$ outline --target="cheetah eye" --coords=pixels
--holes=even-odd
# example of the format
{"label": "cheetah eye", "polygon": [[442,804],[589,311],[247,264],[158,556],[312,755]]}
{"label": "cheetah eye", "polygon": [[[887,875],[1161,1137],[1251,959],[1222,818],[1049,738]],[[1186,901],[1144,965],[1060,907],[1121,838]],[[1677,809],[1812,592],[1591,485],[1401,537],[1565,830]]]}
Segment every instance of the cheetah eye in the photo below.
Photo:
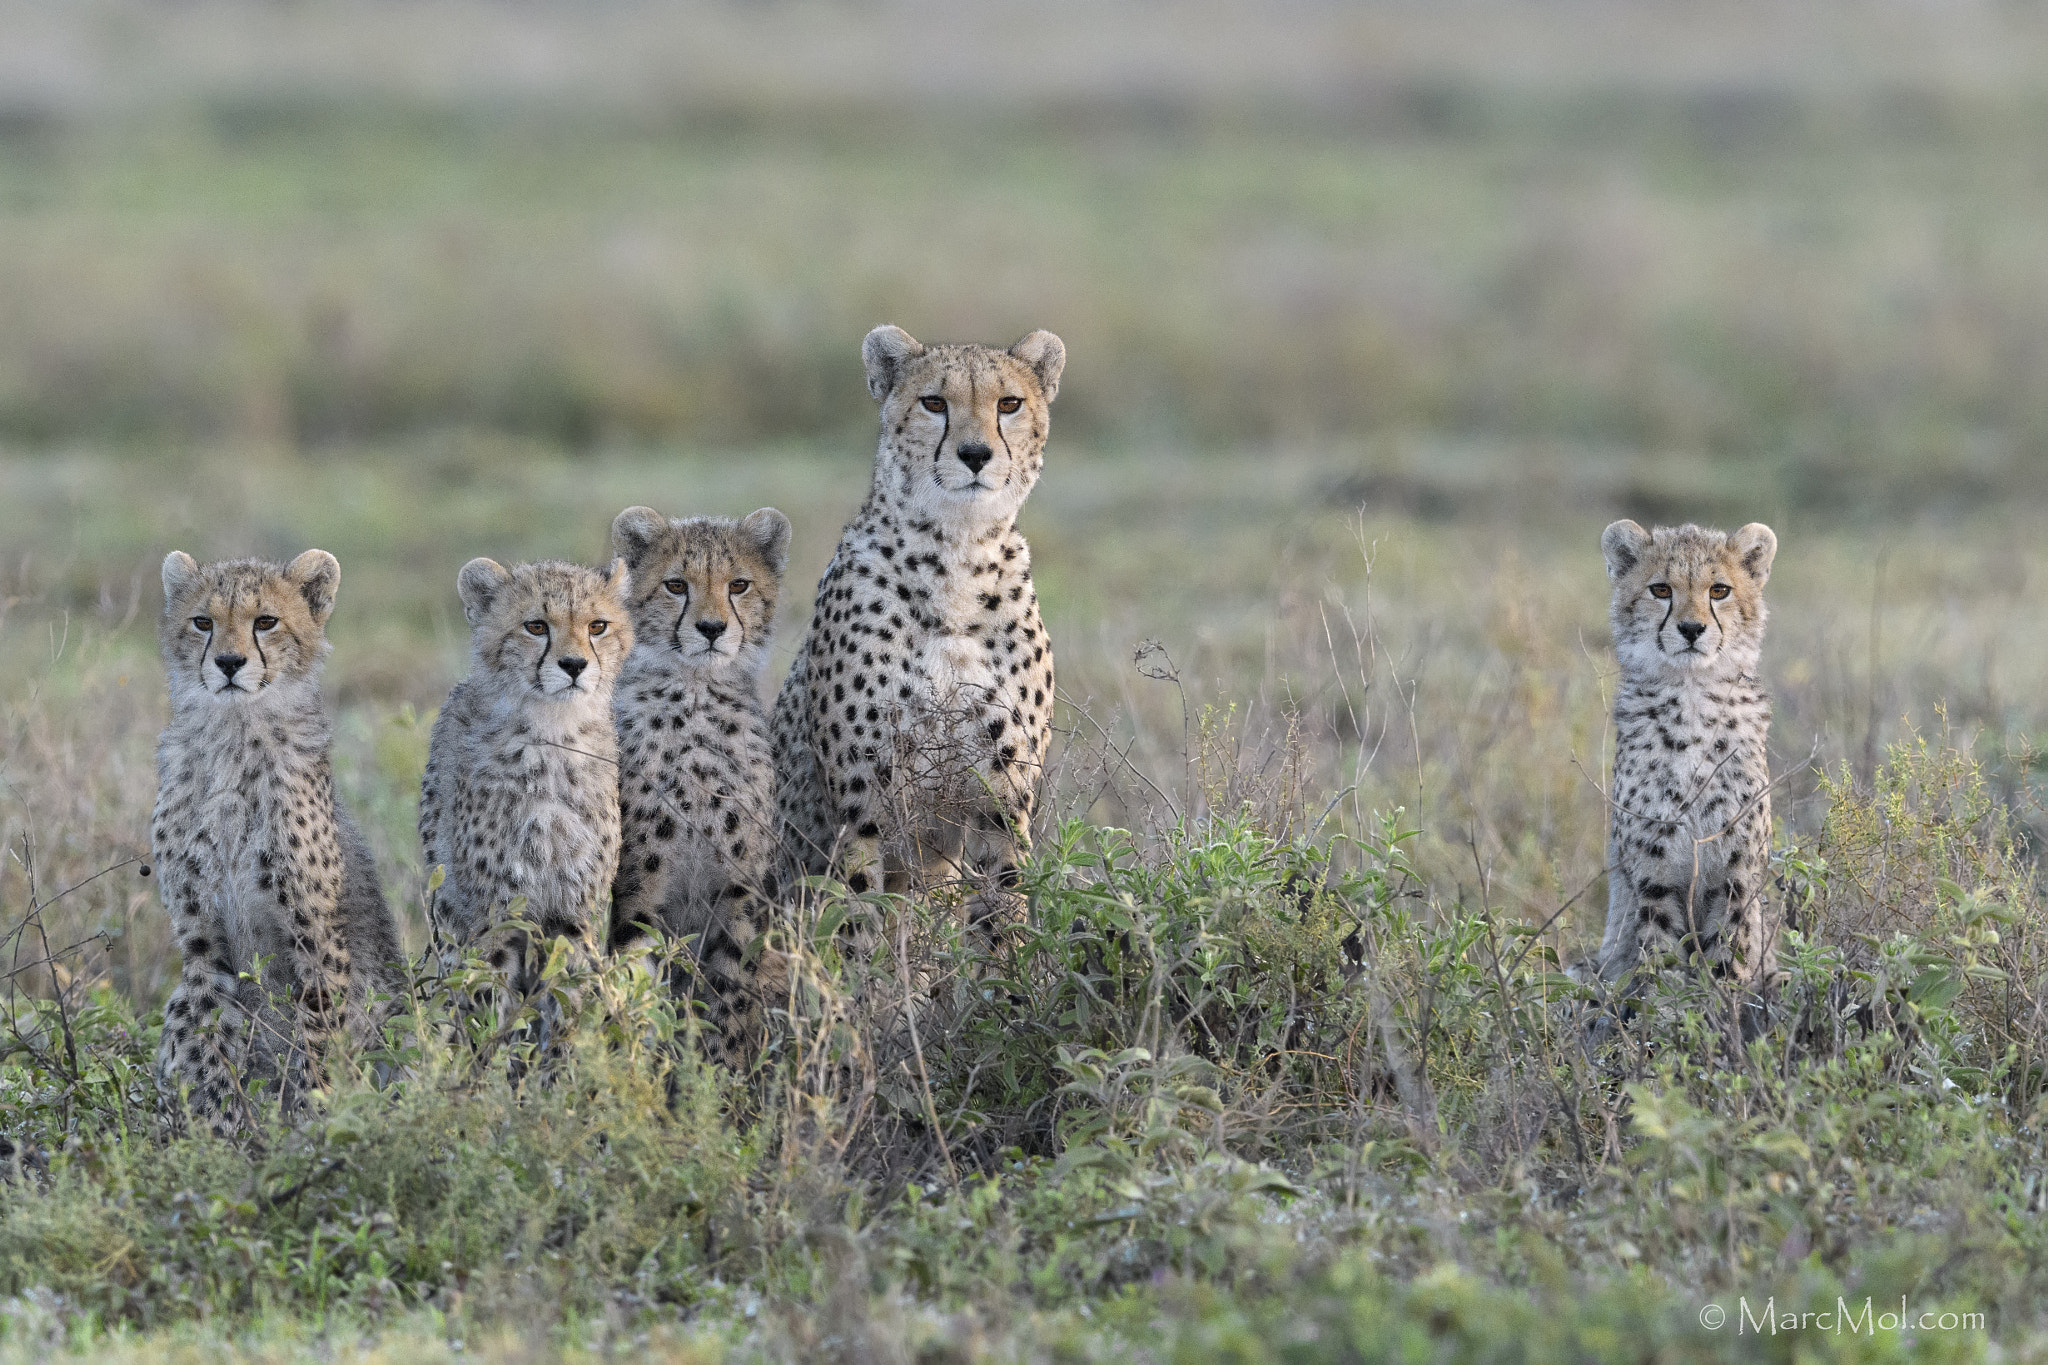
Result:
{"label": "cheetah eye", "polygon": [[191,623],[196,630],[209,633],[214,629],[214,621],[208,616],[201,615],[191,618]]}
{"label": "cheetah eye", "polygon": [[731,581],[729,585],[729,592],[731,596],[736,597],[743,595],[752,587],[751,580],[743,578],[738,578]]}
{"label": "cheetah eye", "polygon": [[257,617],[253,623],[256,630],[266,632],[275,628],[279,622],[276,617],[267,615]]}
{"label": "cheetah eye", "polygon": [[1715,584],[1710,590],[1710,597],[1716,600],[1726,599],[1732,590],[1729,584]]}
{"label": "cheetah eye", "polygon": [[538,619],[525,622],[524,627],[529,634],[535,636],[545,636],[548,632],[548,627],[545,620]]}
{"label": "cheetah eye", "polygon": [[597,620],[590,623],[589,634],[593,638],[601,636],[608,630],[609,621]]}
{"label": "cheetah eye", "polygon": [[1012,414],[1019,410],[1022,404],[1021,398],[1011,396],[1000,399],[997,404],[998,412],[1005,414]]}
{"label": "cheetah eye", "polygon": [[947,403],[943,397],[935,396],[928,396],[921,399],[922,406],[928,411],[941,414],[947,412]]}
{"label": "cheetah eye", "polygon": [[1649,590],[1652,596],[1660,600],[1668,600],[1672,595],[1672,590],[1668,584],[1659,583],[1650,585]]}
{"label": "cheetah eye", "polygon": [[683,596],[687,591],[687,581],[679,578],[672,578],[664,580],[663,587],[669,594],[676,596]]}

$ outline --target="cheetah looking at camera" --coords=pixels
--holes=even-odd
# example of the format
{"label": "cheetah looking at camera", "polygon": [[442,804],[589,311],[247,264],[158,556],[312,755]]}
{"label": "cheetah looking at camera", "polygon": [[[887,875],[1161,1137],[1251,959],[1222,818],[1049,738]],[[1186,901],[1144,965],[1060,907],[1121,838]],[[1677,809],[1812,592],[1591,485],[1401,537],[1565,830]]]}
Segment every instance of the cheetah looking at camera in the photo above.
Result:
{"label": "cheetah looking at camera", "polygon": [[773,723],[779,814],[787,863],[806,874],[838,873],[855,891],[964,882],[976,917],[1010,911],[1049,734],[1054,684],[1053,659],[1031,579],[1029,548],[1014,522],[1041,469],[1049,417],[1065,360],[1064,344],[1050,332],[1035,331],[1006,351],[975,345],[923,345],[897,327],[883,325],[865,337],[862,352],[871,395],[881,404],[881,429],[871,489],[819,583],[812,623],[776,703]]}
{"label": "cheetah looking at camera", "polygon": [[159,793],[152,822],[153,855],[183,961],[179,983],[167,1004],[156,1070],[167,1085],[186,1085],[215,1132],[225,1135],[245,1123],[251,1083],[262,1081],[290,1107],[321,1081],[331,1039],[343,1032],[357,1048],[372,1044],[405,985],[397,927],[382,894],[364,838],[336,799],[330,758],[331,728],[320,702],[319,678],[340,570],[332,554],[310,549],[286,566],[247,559],[202,567],[182,551],[169,553],[161,567],[166,606],[159,633],[172,711],[158,744]]}
{"label": "cheetah looking at camera", "polygon": [[[616,742],[611,708],[613,688],[633,643],[633,632],[625,601],[629,571],[616,560],[608,573],[553,560],[508,569],[479,557],[460,570],[457,588],[474,637],[470,674],[455,686],[434,724],[420,802],[419,825],[426,866],[445,869],[429,906],[437,957],[444,969],[506,919],[515,897],[525,899],[523,915],[546,936],[567,938],[585,961],[601,948],[604,933],[601,906],[615,876],[620,836]],[[489,959],[521,997],[534,991],[540,959],[519,933],[488,944]]]}
{"label": "cheetah looking at camera", "polygon": [[776,839],[772,754],[760,689],[791,532],[787,517],[770,507],[738,521],[707,517],[671,520],[648,507],[622,511],[612,525],[612,547],[632,573],[629,600],[636,643],[613,693],[619,744],[622,850],[612,901],[611,944],[622,947],[648,928],[690,941],[693,975],[714,1030],[708,1051],[723,1061],[744,1053],[759,1021],[756,979],[766,958],[749,959],[747,950],[762,928],[758,912],[772,891]]}
{"label": "cheetah looking at camera", "polygon": [[1766,746],[1771,707],[1757,673],[1767,611],[1762,597],[1778,543],[1769,527],[1754,522],[1731,535],[1691,525],[1649,531],[1624,519],[1607,527],[1601,542],[1613,590],[1611,620],[1621,679],[1614,706],[1617,744],[1610,794],[1609,913],[1598,961],[1601,978],[1614,983],[1634,968],[1646,948],[1700,955],[1713,969],[1753,989],[1775,975],[1777,927],[1765,897],[1772,826]]}

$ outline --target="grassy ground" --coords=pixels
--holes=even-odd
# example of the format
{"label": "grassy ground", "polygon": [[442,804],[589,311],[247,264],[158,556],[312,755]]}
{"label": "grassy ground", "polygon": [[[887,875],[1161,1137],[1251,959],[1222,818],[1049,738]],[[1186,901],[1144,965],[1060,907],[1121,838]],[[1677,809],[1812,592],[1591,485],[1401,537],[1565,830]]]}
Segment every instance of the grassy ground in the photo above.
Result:
{"label": "grassy ground", "polygon": [[[2048,123],[2048,27],[2013,9],[1473,4],[1212,11],[1173,27],[1132,9],[507,6],[403,7],[0,7],[0,580],[0,947],[11,959],[0,1036],[0,1361],[71,1347],[116,1358],[941,1360],[2035,1358],[2048,1349],[2040,848],[2048,830],[2048,571],[2036,146]],[[159,1134],[144,1066],[174,958],[142,857],[163,699],[153,637],[160,557],[333,550],[344,566],[329,675],[342,783],[420,946],[414,801],[430,715],[463,664],[453,573],[471,555],[595,557],[617,509],[790,513],[797,531],[775,680],[808,612],[809,588],[864,487],[872,439],[857,340],[884,318],[937,338],[1059,330],[1071,350],[1044,481],[1025,513],[1064,694],[1028,934],[992,955],[898,904],[903,955],[848,961],[811,906],[789,928],[804,967],[762,1071],[744,1082],[696,1065],[640,962],[586,983],[585,1042],[553,1086],[522,1089],[425,1032],[393,1042],[408,1085],[381,1092],[342,1077],[315,1116],[244,1151]],[[1612,1053],[1584,1054],[1559,974],[1600,932],[1608,644],[1597,535],[1614,515],[1777,528],[1769,644],[1783,900],[1802,926],[1777,1026],[1746,1050],[1727,1040],[1728,1001],[1674,972]],[[1915,1317],[1868,1333],[1758,1317],[1837,1310]],[[892,983],[914,967],[938,984],[911,1016]]]}

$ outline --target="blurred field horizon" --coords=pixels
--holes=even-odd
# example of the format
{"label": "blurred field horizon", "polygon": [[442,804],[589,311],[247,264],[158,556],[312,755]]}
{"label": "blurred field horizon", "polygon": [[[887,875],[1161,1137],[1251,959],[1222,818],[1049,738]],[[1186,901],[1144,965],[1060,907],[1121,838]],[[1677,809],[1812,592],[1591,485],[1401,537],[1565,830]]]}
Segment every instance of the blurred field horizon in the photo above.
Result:
{"label": "blurred field horizon", "polygon": [[89,445],[147,452],[224,446],[327,451],[456,427],[585,452],[659,441],[714,448],[857,438],[869,420],[853,343],[881,319],[936,337],[1002,339],[1054,325],[1081,359],[1062,395],[1061,434],[1094,445],[1227,447],[1366,440],[1379,460],[1427,465],[1444,445],[1556,466],[1623,466],[1619,483],[1659,493],[1657,467],[1705,459],[1797,509],[1885,513],[2040,495],[2047,352],[2034,326],[2048,293],[2032,230],[2048,197],[2031,151],[2048,119],[2048,20],[2026,7],[1951,3],[1647,6],[1626,3],[1210,6],[1168,12],[1145,6],[362,4],[7,6],[0,72],[0,438],[22,453]]}
{"label": "blurred field horizon", "polygon": [[[1306,754],[1315,807],[1352,834],[1400,807],[1432,912],[1497,907],[1569,959],[1599,938],[1610,658],[1599,534],[1609,519],[1772,525],[1780,538],[1765,656],[1782,833],[1812,835],[1841,791],[1869,792],[1890,747],[1926,737],[1974,758],[2037,876],[2048,812],[2048,7],[1974,0],[1485,0],[1241,3],[396,0],[0,0],[0,848],[36,848],[46,885],[70,885],[145,849],[163,692],[154,639],[163,553],[284,558],[318,544],[343,564],[328,678],[344,797],[361,812],[416,949],[423,873],[411,825],[427,720],[465,664],[455,571],[469,557],[599,559],[612,515],[638,502],[678,515],[782,507],[797,527],[769,690],[808,620],[813,583],[867,485],[875,425],[858,351],[870,326],[1005,345],[1043,326],[1069,348],[1043,478],[1022,516],[1059,665],[1062,748],[1047,812],[1154,831],[1203,804],[1270,796],[1290,753]],[[153,1008],[177,970],[150,886],[106,877],[67,903],[70,928],[111,935],[97,983]],[[0,867],[0,925],[27,902],[20,859]]]}

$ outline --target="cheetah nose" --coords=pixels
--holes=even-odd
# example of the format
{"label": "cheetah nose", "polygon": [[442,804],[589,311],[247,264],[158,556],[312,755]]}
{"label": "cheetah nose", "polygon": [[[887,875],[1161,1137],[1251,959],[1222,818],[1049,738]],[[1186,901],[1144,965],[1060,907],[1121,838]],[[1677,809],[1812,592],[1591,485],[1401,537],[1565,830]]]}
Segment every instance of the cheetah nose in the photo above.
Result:
{"label": "cheetah nose", "polygon": [[226,680],[232,682],[235,674],[246,662],[246,657],[238,654],[222,653],[214,656],[214,663]]}
{"label": "cheetah nose", "polygon": [[977,475],[992,457],[991,447],[983,443],[960,443],[956,452],[959,459],[973,473]]}
{"label": "cheetah nose", "polygon": [[695,629],[706,639],[707,643],[714,643],[727,628],[726,624],[723,620],[711,619],[705,619],[695,622]]}
{"label": "cheetah nose", "polygon": [[558,660],[558,665],[573,683],[587,666],[587,661],[579,657],[563,657]]}
{"label": "cheetah nose", "polygon": [[1677,627],[1678,631],[1685,639],[1689,645],[1696,643],[1703,634],[1705,629],[1705,624],[1697,622],[1680,622]]}

